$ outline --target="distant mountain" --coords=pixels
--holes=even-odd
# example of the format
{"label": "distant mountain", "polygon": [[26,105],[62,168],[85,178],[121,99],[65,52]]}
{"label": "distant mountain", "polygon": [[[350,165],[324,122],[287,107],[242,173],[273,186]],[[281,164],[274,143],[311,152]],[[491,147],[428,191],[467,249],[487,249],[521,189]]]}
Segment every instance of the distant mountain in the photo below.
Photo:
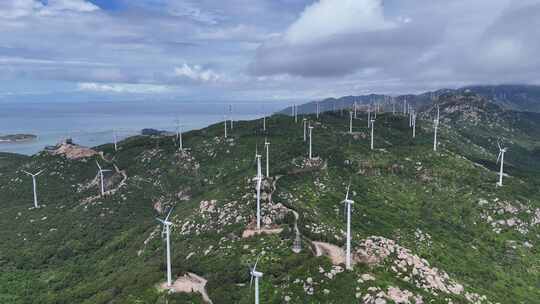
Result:
{"label": "distant mountain", "polygon": [[487,86],[471,86],[460,89],[460,91],[469,90],[485,97],[501,105],[506,108],[518,111],[536,112],[540,112],[540,86],[526,85],[495,85],[491,86],[485,85]]}
{"label": "distant mountain", "polygon": [[[419,94],[408,94],[395,96],[375,94],[356,96],[346,96],[338,98],[329,98],[317,101],[312,101],[304,104],[298,105],[298,114],[303,114],[316,113],[318,103],[321,112],[326,111],[340,111],[343,109],[350,109],[355,103],[363,109],[369,105],[373,105],[380,104],[385,111],[403,111],[405,101],[419,111],[432,104],[432,101],[445,94],[462,94],[468,92],[475,93],[484,97],[489,101],[497,104],[507,109],[525,112],[540,112],[540,86],[526,85],[503,85],[489,86],[471,86],[458,89],[441,89],[436,91]],[[288,115],[292,114],[292,106],[279,112]]]}

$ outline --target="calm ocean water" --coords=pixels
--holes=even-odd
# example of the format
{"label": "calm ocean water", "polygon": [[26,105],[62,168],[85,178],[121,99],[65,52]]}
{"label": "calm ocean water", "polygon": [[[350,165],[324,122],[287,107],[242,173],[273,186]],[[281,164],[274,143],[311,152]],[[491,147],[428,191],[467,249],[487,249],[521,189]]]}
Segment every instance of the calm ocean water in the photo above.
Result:
{"label": "calm ocean water", "polygon": [[198,129],[223,120],[223,115],[229,112],[229,104],[232,104],[232,116],[234,120],[244,120],[262,117],[264,112],[268,114],[281,110],[291,104],[287,102],[183,102],[161,101],[135,101],[131,102],[78,102],[74,103],[60,102],[42,102],[28,103],[6,102],[0,103],[0,134],[28,133],[38,135],[38,140],[25,143],[0,143],[0,152],[11,152],[30,155],[38,152],[48,145],[54,145],[67,136],[71,137],[76,143],[90,147],[95,146],[113,141],[113,130],[115,130],[119,139],[138,134],[144,128],[151,128],[174,131],[176,127],[175,121],[179,119],[185,130]]}

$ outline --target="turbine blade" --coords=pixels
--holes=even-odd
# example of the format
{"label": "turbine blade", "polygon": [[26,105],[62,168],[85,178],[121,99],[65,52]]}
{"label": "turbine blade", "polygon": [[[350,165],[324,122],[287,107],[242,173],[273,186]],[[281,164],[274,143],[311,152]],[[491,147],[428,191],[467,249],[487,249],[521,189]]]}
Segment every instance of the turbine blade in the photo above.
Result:
{"label": "turbine blade", "polygon": [[498,155],[496,163],[499,163],[502,153],[501,151]]}
{"label": "turbine blade", "polygon": [[25,174],[29,175],[33,175],[32,174],[24,170],[22,170]]}
{"label": "turbine blade", "polygon": [[260,257],[260,254],[257,259],[255,265],[254,263],[253,271],[256,271],[256,267],[259,261]]}
{"label": "turbine blade", "polygon": [[173,206],[169,211],[165,219],[166,222],[169,218],[169,217],[171,214],[174,208]]}
{"label": "turbine blade", "polygon": [[251,279],[250,280],[250,290],[252,288],[253,278],[254,277],[252,272],[250,272]]}
{"label": "turbine blade", "polygon": [[165,224],[165,221],[161,219],[157,218],[155,219],[163,224]]}
{"label": "turbine blade", "polygon": [[100,171],[102,170],[102,169],[98,161],[96,159],[96,163]]}
{"label": "turbine blade", "polygon": [[39,171],[39,172],[34,175],[37,176],[43,173],[45,170],[43,170]]}

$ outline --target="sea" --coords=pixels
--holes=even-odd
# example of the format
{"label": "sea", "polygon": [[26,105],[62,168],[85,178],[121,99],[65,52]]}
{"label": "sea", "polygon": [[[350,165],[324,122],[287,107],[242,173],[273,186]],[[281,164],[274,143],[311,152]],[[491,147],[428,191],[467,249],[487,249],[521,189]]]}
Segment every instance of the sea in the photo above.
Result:
{"label": "sea", "polygon": [[42,150],[47,146],[57,144],[65,138],[71,138],[75,143],[85,146],[91,147],[113,142],[115,132],[118,140],[140,134],[142,129],[147,128],[170,131],[175,131],[179,120],[184,131],[199,129],[224,120],[224,114],[235,120],[247,120],[259,118],[279,111],[289,106],[290,102],[282,101],[208,102],[168,101],[106,101],[84,102],[20,102],[12,101],[0,103],[0,135],[17,134],[33,134],[37,136],[36,140],[27,142],[15,143],[0,143],[0,152],[8,152],[28,155],[32,155]]}

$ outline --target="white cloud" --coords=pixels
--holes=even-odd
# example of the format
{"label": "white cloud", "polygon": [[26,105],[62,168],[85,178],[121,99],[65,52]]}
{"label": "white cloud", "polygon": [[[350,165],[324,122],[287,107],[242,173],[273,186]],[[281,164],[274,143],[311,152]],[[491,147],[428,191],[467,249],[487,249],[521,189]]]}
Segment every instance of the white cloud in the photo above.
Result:
{"label": "white cloud", "polygon": [[205,69],[198,65],[191,66],[185,63],[180,67],[176,67],[174,71],[175,76],[186,78],[193,81],[200,82],[216,82],[222,79],[221,75],[217,74],[217,73],[210,69]]}
{"label": "white cloud", "polygon": [[383,11],[382,0],[321,0],[306,8],[298,20],[291,25],[285,34],[285,40],[291,44],[315,42],[337,35],[358,33],[388,29],[394,27],[394,23],[385,20]]}
{"label": "white cloud", "polygon": [[162,85],[140,84],[110,83],[112,84],[94,83],[78,83],[78,91],[94,92],[109,93],[116,93],[139,94],[154,94],[165,93],[171,90],[171,88],[167,86]]}
{"label": "white cloud", "polygon": [[3,0],[0,4],[0,18],[13,19],[30,16],[48,16],[57,15],[63,12],[73,12],[82,13],[91,12],[99,10],[99,7],[85,0],[49,0],[46,5],[37,0]]}

